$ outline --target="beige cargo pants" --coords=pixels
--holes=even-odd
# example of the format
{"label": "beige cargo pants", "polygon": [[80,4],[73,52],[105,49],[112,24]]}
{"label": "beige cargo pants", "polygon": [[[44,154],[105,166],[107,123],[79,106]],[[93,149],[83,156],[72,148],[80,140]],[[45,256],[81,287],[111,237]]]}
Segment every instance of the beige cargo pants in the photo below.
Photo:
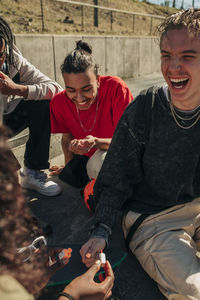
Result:
{"label": "beige cargo pants", "polygon": [[[174,300],[186,300],[184,299],[200,300],[200,259],[197,250],[200,249],[200,198],[196,198],[192,202],[176,206],[156,214],[150,216],[144,220],[135,233],[129,245],[130,248],[146,272],[158,283],[158,287],[167,299]],[[123,227],[125,238],[131,226],[140,214],[129,211],[123,221]]]}

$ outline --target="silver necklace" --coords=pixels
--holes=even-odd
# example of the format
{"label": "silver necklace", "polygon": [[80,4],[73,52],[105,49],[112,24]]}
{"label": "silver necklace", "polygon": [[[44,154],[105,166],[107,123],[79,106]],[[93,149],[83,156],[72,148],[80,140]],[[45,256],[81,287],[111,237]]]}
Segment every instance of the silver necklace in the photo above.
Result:
{"label": "silver necklace", "polygon": [[86,132],[91,132],[93,129],[95,125],[97,117],[97,114],[99,106],[99,101],[98,96],[96,102],[97,102],[96,106],[96,110],[94,120],[92,125],[91,128],[87,129],[85,128],[80,118],[80,115],[78,107],[76,106],[78,117],[81,128]]}
{"label": "silver necklace", "polygon": [[[181,116],[177,113],[171,100],[170,94],[168,92],[169,100],[169,104],[170,110],[172,114],[174,120],[179,127],[183,129],[189,129],[191,128],[199,121],[200,117],[200,109],[191,117],[183,117]],[[196,116],[196,118],[192,124],[188,126],[184,126],[179,123],[178,119],[185,121],[191,120],[195,118]]]}

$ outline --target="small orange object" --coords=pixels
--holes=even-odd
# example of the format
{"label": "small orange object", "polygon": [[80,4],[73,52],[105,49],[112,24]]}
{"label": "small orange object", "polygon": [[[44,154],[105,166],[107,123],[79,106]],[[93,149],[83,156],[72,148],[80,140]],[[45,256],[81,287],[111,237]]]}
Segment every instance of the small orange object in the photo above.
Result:
{"label": "small orange object", "polygon": [[69,260],[71,257],[72,249],[70,248],[66,249],[63,249],[58,255],[59,259],[63,261],[62,262],[66,264]]}
{"label": "small orange object", "polygon": [[92,178],[90,182],[85,186],[84,191],[84,200],[86,205],[90,212],[91,211],[92,213],[92,210],[88,203],[89,197],[93,195],[93,191],[94,185],[96,181],[96,179]]}

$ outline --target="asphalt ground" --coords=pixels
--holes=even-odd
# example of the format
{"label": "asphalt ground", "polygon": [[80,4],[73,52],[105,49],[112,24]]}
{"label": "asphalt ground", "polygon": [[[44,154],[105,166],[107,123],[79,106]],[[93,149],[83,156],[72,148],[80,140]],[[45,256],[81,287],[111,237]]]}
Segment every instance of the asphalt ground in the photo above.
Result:
{"label": "asphalt ground", "polygon": [[124,80],[128,86],[132,93],[135,98],[139,93],[141,91],[144,89],[145,89],[154,85],[159,86],[163,85],[165,82],[163,76],[160,74],[162,73],[153,73],[148,75],[136,78],[132,78],[124,79]]}
{"label": "asphalt ground", "polygon": [[[88,238],[93,216],[88,210],[84,204],[81,190],[74,188],[69,185],[64,183],[57,178],[57,175],[50,178],[62,186],[62,192],[59,196],[53,197],[49,197],[43,196],[34,191],[27,191],[26,196],[29,207],[38,220],[39,224],[47,234],[48,238],[48,242],[50,246],[71,245],[81,246]],[[136,259],[131,253],[127,253],[127,256],[120,265],[115,268],[115,284],[113,290],[113,294],[121,300],[161,300],[166,299],[159,291],[155,282],[145,273]],[[152,74],[147,76],[135,79],[125,79],[134,97],[142,90],[153,85],[162,85],[164,81],[161,74]],[[110,246],[122,253],[126,252],[121,226],[121,220],[118,220],[117,224],[113,231]],[[45,288],[37,299],[40,300],[54,300],[58,298],[58,292],[64,288],[65,284],[61,284]],[[63,154],[49,161],[51,165],[62,165],[64,160]]]}

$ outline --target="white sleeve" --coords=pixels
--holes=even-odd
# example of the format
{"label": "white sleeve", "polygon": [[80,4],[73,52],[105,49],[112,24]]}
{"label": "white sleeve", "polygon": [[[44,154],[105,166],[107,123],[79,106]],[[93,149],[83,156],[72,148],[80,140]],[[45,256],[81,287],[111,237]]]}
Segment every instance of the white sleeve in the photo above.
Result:
{"label": "white sleeve", "polygon": [[50,99],[63,90],[63,88],[56,82],[45,75],[41,72],[24,58],[21,54],[21,53],[14,50],[14,66],[18,73],[19,71],[20,81],[19,85],[20,84],[28,86],[28,97],[24,100],[35,100]]}

